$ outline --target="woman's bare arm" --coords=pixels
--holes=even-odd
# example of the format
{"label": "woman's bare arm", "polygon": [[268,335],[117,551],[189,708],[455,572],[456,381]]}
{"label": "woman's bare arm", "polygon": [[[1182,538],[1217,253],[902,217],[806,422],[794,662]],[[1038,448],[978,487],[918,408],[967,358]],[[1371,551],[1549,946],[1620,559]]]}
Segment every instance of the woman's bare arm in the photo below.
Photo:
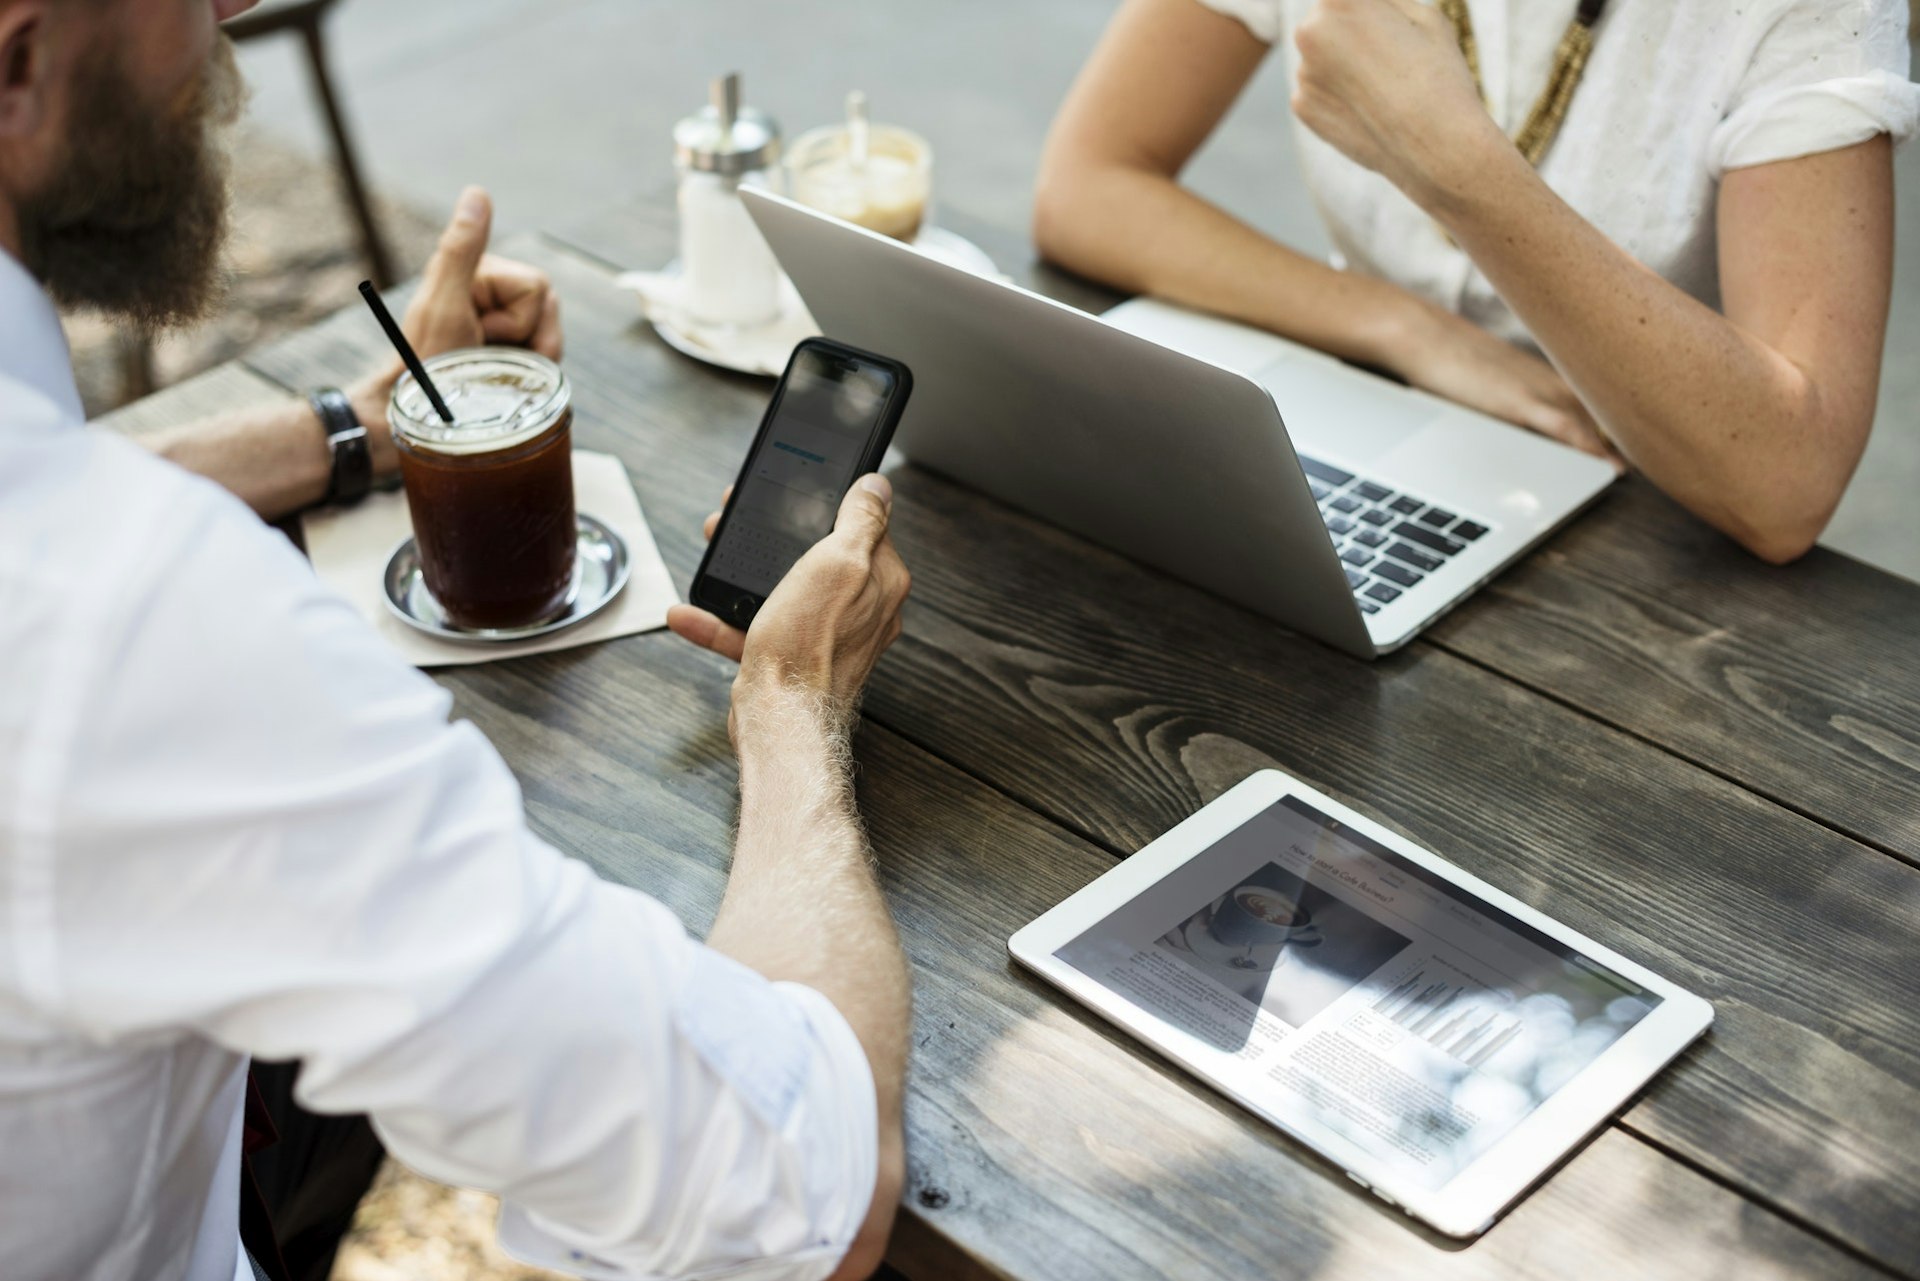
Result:
{"label": "woman's bare arm", "polygon": [[1517,171],[1505,157],[1463,182],[1461,200],[1435,200],[1435,209],[1588,404],[1623,454],[1671,496],[1766,560],[1783,564],[1809,551],[1831,518],[1862,455],[1873,421],[1891,278],[1893,173],[1885,136],[1843,150],[1731,172],[1722,183],[1718,215],[1724,316],[1645,269],[1567,206],[1523,164]]}
{"label": "woman's bare arm", "polygon": [[1780,564],[1807,552],[1824,528],[1856,467],[1871,428],[1889,298],[1892,260],[1892,178],[1889,143],[1882,137],[1838,151],[1731,172],[1721,184],[1718,215],[1724,315],[1697,301],[1632,258],[1555,195],[1486,117],[1445,20],[1413,0],[1326,0],[1297,34],[1303,61],[1296,107],[1307,124],[1352,158],[1385,174],[1445,226],[1524,322],[1626,457],[1680,502],[1763,558]]}
{"label": "woman's bare arm", "polygon": [[1042,252],[1063,265],[1121,288],[1196,306],[1283,333],[1347,358],[1381,364],[1393,286],[1335,270],[1274,241],[1179,185],[1176,177],[1231,107],[1270,49],[1238,22],[1189,0],[1128,0],[1072,88],[1052,128],[1042,159],[1035,209],[1035,238]]}
{"label": "woman's bare arm", "polygon": [[1054,123],[1042,160],[1035,207],[1035,241],[1046,256],[1087,276],[1253,324],[1352,360],[1386,369],[1421,387],[1599,454],[1606,449],[1578,399],[1551,366],[1388,282],[1332,268],[1278,243],[1179,185],[1178,175],[1231,107],[1270,49],[1241,24],[1192,0],[1126,0],[1081,74]]}

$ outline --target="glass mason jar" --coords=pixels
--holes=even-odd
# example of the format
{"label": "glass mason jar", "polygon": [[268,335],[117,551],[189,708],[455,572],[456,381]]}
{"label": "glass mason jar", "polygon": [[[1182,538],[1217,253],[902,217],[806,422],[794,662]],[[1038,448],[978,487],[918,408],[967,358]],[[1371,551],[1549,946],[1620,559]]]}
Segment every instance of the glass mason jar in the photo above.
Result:
{"label": "glass mason jar", "polygon": [[470,629],[510,629],[549,620],[567,607],[574,591],[577,537],[570,434],[572,419],[569,382],[556,364],[536,353],[506,348],[477,348],[444,353],[423,363],[455,420],[450,424],[441,419],[411,373],[401,375],[387,407],[425,583],[451,623]]}

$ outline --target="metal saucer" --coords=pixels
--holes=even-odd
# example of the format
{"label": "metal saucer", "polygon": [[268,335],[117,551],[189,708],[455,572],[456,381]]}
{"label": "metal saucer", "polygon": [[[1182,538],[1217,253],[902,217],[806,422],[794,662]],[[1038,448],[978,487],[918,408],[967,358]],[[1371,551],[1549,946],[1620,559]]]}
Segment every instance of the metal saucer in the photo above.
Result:
{"label": "metal saucer", "polygon": [[409,536],[396,547],[383,574],[383,595],[388,608],[403,622],[417,630],[443,640],[474,644],[501,644],[528,640],[569,628],[596,614],[618,596],[628,580],[631,566],[627,546],[618,534],[594,517],[577,512],[578,539],[573,582],[563,609],[548,619],[512,629],[463,628],[449,621],[423,580],[415,539]]}

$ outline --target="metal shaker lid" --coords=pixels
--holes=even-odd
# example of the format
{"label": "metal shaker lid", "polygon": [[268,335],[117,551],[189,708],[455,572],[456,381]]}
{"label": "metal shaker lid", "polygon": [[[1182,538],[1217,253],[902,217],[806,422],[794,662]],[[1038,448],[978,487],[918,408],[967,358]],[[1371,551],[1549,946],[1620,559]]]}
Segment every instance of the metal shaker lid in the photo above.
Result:
{"label": "metal shaker lid", "polygon": [[779,160],[781,138],[777,123],[759,110],[740,106],[740,74],[732,73],[711,82],[712,103],[674,126],[676,159],[683,168],[732,175],[770,168]]}

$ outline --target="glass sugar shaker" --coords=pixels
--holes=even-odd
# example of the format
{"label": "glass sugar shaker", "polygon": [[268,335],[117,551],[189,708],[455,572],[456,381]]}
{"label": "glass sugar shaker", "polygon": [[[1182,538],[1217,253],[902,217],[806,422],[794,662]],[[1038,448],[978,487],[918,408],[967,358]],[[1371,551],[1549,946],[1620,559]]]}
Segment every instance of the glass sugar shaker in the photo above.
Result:
{"label": "glass sugar shaker", "polygon": [[739,198],[739,188],[750,183],[778,191],[781,138],[777,124],[763,112],[741,105],[740,75],[733,73],[712,81],[710,104],[675,125],[680,259],[686,310],[693,319],[711,324],[751,327],[772,322],[779,312],[780,275],[777,263]]}

